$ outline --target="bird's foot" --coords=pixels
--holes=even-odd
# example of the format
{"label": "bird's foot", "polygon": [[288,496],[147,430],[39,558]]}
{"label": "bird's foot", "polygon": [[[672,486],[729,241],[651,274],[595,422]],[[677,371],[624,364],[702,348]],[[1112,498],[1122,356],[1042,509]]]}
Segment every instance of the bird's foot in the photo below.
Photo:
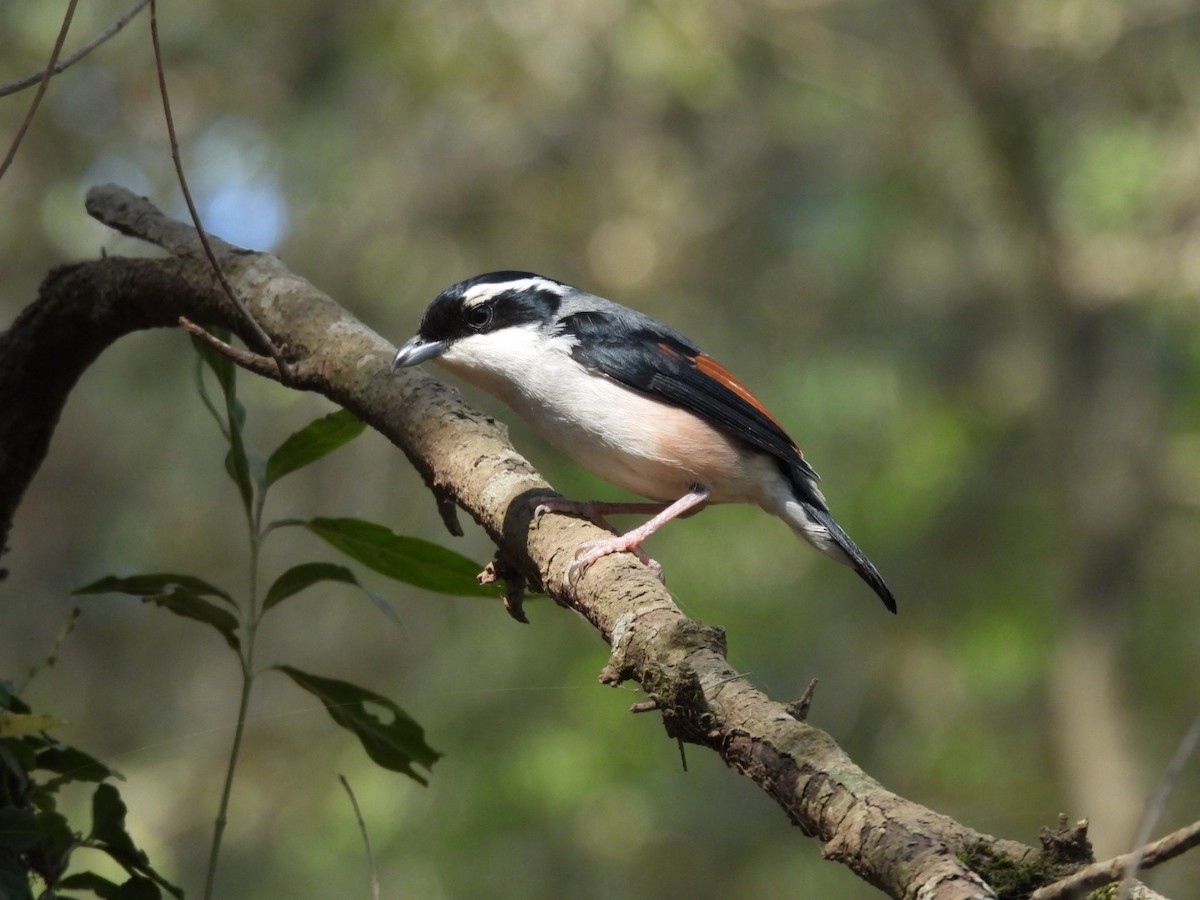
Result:
{"label": "bird's foot", "polygon": [[620,552],[630,552],[637,556],[661,581],[665,580],[661,566],[642,551],[639,546],[667,521],[703,507],[711,495],[710,488],[697,483],[684,495],[671,504],[652,503],[644,504],[608,504],[600,502],[572,502],[557,498],[549,498],[538,506],[534,513],[568,509],[585,515],[602,527],[611,528],[602,516],[611,512],[655,511],[654,517],[642,525],[622,535],[603,540],[584,543],[576,552],[574,561],[568,571],[568,580],[573,581],[589,566],[604,555]]}
{"label": "bird's foot", "polygon": [[558,497],[549,497],[540,499],[533,512],[533,519],[539,519],[546,514],[553,513],[580,516],[592,521],[596,520],[600,514],[596,509],[596,504],[590,501],[573,501]]}
{"label": "bird's foot", "polygon": [[[666,582],[662,566],[641,549],[640,544],[645,537],[632,533],[582,544],[576,551],[575,559],[568,571],[568,580],[573,583],[592,563],[606,555],[618,552],[631,552],[662,582]],[[602,501],[574,501],[556,497],[542,499],[534,509],[533,517],[537,519],[549,513],[556,513],[580,516],[607,530],[614,530],[604,516],[610,513],[661,511],[663,503],[613,503]]]}
{"label": "bird's foot", "polygon": [[567,573],[568,582],[574,583],[588,567],[598,560],[613,553],[630,552],[649,569],[660,582],[666,582],[662,566],[641,549],[639,539],[631,534],[583,543],[576,551],[575,558]]}

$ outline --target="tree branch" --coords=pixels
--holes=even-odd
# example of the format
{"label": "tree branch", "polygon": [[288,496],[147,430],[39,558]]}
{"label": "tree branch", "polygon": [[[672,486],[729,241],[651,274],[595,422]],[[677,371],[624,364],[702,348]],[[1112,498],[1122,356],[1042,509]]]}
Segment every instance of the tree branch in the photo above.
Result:
{"label": "tree branch", "polygon": [[[151,0],[136,0],[135,4],[94,38],[78,50],[68,56],[58,59],[50,68],[50,76],[58,75],[90,53],[119,32],[148,4]],[[47,78],[46,68],[0,85],[0,98],[21,91],[42,81]]]}
{"label": "tree branch", "polygon": [[[711,748],[775,800],[792,822],[824,844],[824,853],[894,898],[985,898],[997,896],[977,871],[985,859],[1028,870],[1041,866],[1044,874],[1031,887],[1058,879],[1080,863],[1065,866],[1050,842],[1042,850],[983,834],[888,791],[857,766],[828,734],[799,720],[732,670],[726,661],[723,631],[687,619],[648,570],[624,553],[603,558],[570,585],[565,577],[577,545],[605,534],[586,521],[556,515],[533,521],[531,499],[553,493],[551,488],[509,444],[503,427],[464,403],[457,391],[415,370],[391,371],[392,346],[270,255],[243,251],[215,239],[210,242],[237,293],[274,344],[288,347],[291,386],[319,392],[349,409],[398,445],[424,478],[445,514],[450,502],[463,508],[484,528],[499,547],[497,572],[542,588],[590,622],[612,649],[601,680],[614,685],[630,678],[639,682],[661,713],[669,736]],[[115,339],[134,330],[175,325],[181,316],[197,324],[226,327],[253,343],[254,336],[215,281],[193,228],[163,217],[149,202],[113,185],[89,192],[88,212],[111,227],[168,249],[174,256],[159,260],[108,258],[59,269],[49,274],[38,298],[0,338],[0,541],[7,537],[14,509],[40,463],[62,406],[80,373]]]}
{"label": "tree branch", "polygon": [[1200,844],[1200,820],[1141,848],[1136,851],[1089,865],[1058,881],[1037,890],[1030,896],[1030,900],[1067,900],[1121,879],[1132,862],[1138,861],[1140,869],[1148,869],[1174,858]]}
{"label": "tree branch", "polygon": [[0,180],[10,166],[33,120],[47,89],[71,24],[78,0],[68,0],[68,5],[47,65],[41,76],[38,87],[30,106],[15,135],[4,158],[0,162]]}

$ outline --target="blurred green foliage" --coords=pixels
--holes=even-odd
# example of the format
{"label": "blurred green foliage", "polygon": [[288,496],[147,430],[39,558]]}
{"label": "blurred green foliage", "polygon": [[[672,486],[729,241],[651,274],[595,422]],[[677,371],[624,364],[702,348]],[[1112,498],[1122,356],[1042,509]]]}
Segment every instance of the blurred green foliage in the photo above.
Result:
{"label": "blurred green foliage", "polygon": [[[901,616],[885,617],[851,574],[816,557],[755,509],[718,509],[665,530],[650,547],[686,610],[729,629],[732,661],[781,700],[821,677],[811,717],[889,787],[981,829],[1030,842],[1059,813],[1090,818],[1099,854],[1127,849],[1145,798],[1198,707],[1200,482],[1200,131],[1200,6],[1190,0],[950,0],[694,3],[562,0],[343,4],[197,1],[160,10],[185,164],[212,231],[274,252],[385,335],[407,338],[427,300],[452,281],[493,268],[531,268],[636,306],[681,328],[748,381],[797,438],[820,473],[835,513],[896,589]],[[360,840],[335,772],[346,771],[363,806],[386,892],[425,897],[875,896],[849,872],[826,862],[757,791],[696,751],[685,774],[656,722],[624,712],[633,698],[596,684],[605,649],[582,624],[547,603],[530,602],[531,627],[512,626],[499,606],[415,592],[398,603],[402,635],[334,586],[288,600],[300,613],[261,652],[372,684],[388,681],[445,756],[426,790],[373,773],[330,727],[324,710],[267,686],[247,731],[245,793],[234,800],[223,884],[239,896],[365,895]],[[230,583],[245,562],[223,512],[237,496],[212,476],[224,453],[193,398],[180,334],[134,336],[102,358],[79,386],[13,530],[0,632],[0,661],[18,673],[52,644],[73,588],[106,573],[160,564]],[[29,698],[129,776],[130,826],[168,878],[193,886],[234,715],[229,672],[215,670],[191,627],[117,604],[88,610],[53,670],[38,676]],[[83,190],[116,179],[179,212],[143,18],[55,82],[0,195],[0,306],[11,321],[49,266],[98,254],[144,252],[83,215]],[[276,514],[354,516],[449,544],[432,501],[402,457],[375,435],[277,486]],[[0,6],[0,81],[44,64],[62,9],[19,0]],[[262,443],[328,410],[316,400],[246,381]],[[511,422],[514,441],[567,495],[614,496]],[[1195,818],[1196,765],[1172,794],[1159,831]],[[80,6],[68,51],[123,10],[109,0]],[[1170,895],[1200,882],[1200,862],[1183,860],[1148,880]],[[14,133],[30,94],[0,99],[0,135]],[[489,550],[476,531],[452,546],[478,560]]]}
{"label": "blurred green foliage", "polygon": [[[56,741],[47,733],[65,724],[35,713],[16,696],[11,683],[0,680],[0,895],[9,900],[32,900],[30,872],[34,875],[39,898],[45,889],[88,890],[102,898],[141,898],[159,900],[166,894],[179,899],[184,893],[157,873],[125,828],[127,809],[112,779],[122,778],[118,773],[79,749]],[[90,796],[90,826],[86,831],[58,810],[64,786],[97,784]],[[94,851],[77,855],[102,858],[109,868],[121,873],[117,881],[88,870],[63,876],[69,867],[78,868],[74,858],[79,850]]]}

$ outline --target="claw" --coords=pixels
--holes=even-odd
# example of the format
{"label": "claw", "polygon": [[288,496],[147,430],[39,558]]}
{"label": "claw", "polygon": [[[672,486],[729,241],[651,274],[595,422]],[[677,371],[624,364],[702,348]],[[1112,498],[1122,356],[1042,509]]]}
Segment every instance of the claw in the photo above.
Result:
{"label": "claw", "polygon": [[603,517],[610,514],[660,513],[667,505],[663,503],[653,502],[644,503],[640,502],[574,501],[559,497],[548,497],[539,500],[538,505],[534,508],[533,515],[535,519],[548,513],[555,513],[586,518],[605,527],[609,527],[604,521]]}
{"label": "claw", "polygon": [[567,576],[569,583],[573,584],[589,566],[598,560],[613,553],[630,552],[651,571],[660,582],[666,582],[662,566],[642,550],[640,546],[627,540],[627,536],[619,536],[608,539],[584,543],[577,549],[574,561],[568,569]]}
{"label": "claw", "polygon": [[590,520],[592,516],[590,508],[592,504],[566,500],[558,497],[548,497],[540,500],[533,511],[533,519],[538,519],[549,513],[560,513],[570,515],[582,515]]}
{"label": "claw", "polygon": [[576,552],[574,561],[567,571],[568,582],[573,583],[592,563],[606,555],[618,552],[631,552],[652,571],[660,581],[665,582],[662,566],[640,549],[641,543],[668,521],[679,516],[689,514],[704,506],[710,495],[710,489],[696,484],[688,493],[669,505],[659,503],[637,504],[608,504],[597,502],[577,502],[556,498],[548,498],[534,509],[535,517],[548,512],[566,512],[583,515],[601,527],[612,530],[603,515],[610,512],[656,511],[653,519],[623,535],[582,544]]}

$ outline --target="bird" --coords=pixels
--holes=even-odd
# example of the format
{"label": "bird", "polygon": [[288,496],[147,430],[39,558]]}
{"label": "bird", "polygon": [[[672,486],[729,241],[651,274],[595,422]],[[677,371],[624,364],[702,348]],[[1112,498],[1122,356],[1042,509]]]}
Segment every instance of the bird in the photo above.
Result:
{"label": "bird", "polygon": [[599,477],[652,502],[639,504],[542,498],[534,512],[535,518],[550,513],[581,515],[613,531],[603,516],[618,513],[652,513],[654,517],[629,532],[581,545],[567,574],[570,582],[605,554],[630,551],[662,578],[662,568],[640,548],[644,541],[667,522],[719,503],[750,503],[783,520],[806,544],[854,570],[894,614],[897,601],[875,567],[832,516],[818,483],[819,477],[785,429],[745,385],[683,334],[646,314],[557,280],[529,272],[507,270],[478,275],[445,288],[425,309],[416,332],[394,355],[392,370],[435,361],[460,379],[497,397],[523,418],[539,435]]}

